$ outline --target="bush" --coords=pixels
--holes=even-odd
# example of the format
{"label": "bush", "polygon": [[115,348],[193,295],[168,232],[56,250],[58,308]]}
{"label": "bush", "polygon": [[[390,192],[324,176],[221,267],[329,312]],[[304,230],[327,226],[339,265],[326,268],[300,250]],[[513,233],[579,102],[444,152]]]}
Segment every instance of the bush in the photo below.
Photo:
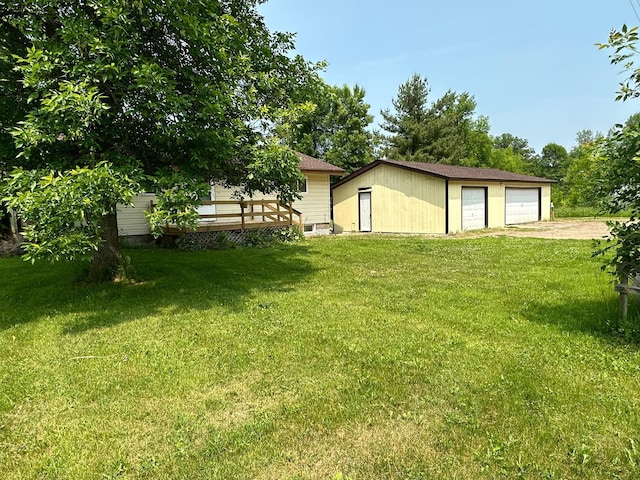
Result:
{"label": "bush", "polygon": [[294,226],[288,227],[281,227],[265,228],[257,230],[251,230],[244,233],[241,241],[244,246],[261,248],[262,247],[267,247],[282,243],[287,243],[300,241],[303,237],[303,236],[298,227]]}
{"label": "bush", "polygon": [[272,246],[283,243],[287,243],[300,241],[303,237],[303,235],[298,227],[294,226],[288,227],[272,227],[246,231],[241,233],[221,231],[214,234],[187,234],[178,237],[175,244],[179,249],[186,251],[195,251],[214,250],[234,248],[240,245],[248,247],[261,248]]}
{"label": "bush", "polygon": [[237,244],[226,230],[212,234],[186,234],[178,237],[175,242],[176,247],[182,250],[187,251],[219,250],[222,249],[235,248]]}

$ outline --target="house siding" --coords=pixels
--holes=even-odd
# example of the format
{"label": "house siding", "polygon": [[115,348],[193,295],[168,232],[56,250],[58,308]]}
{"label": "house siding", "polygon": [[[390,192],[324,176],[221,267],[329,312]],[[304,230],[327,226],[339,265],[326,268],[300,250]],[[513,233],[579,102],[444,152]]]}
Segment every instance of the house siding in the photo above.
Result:
{"label": "house siding", "polygon": [[303,222],[305,225],[314,224],[327,224],[331,221],[330,190],[330,183],[329,176],[325,174],[308,172],[303,172],[307,178],[307,193],[301,194],[301,198],[293,201],[293,208],[303,213]]}
{"label": "house siding", "polygon": [[[304,225],[314,225],[314,232],[316,225],[328,225],[331,220],[330,193],[330,177],[327,173],[309,172],[303,172],[307,178],[307,193],[302,194],[302,198],[297,200],[293,204],[293,208],[301,212]],[[144,212],[149,209],[151,201],[156,202],[156,196],[152,194],[145,194],[134,197],[133,207],[121,205],[117,206],[119,236],[151,235],[150,227]],[[215,201],[239,201],[235,195],[237,188],[228,188],[221,185],[213,185],[212,190]],[[240,214],[240,208],[238,204],[216,205],[216,214]],[[251,197],[255,200],[274,200],[275,194],[267,195],[257,192]]]}
{"label": "house siding", "polygon": [[[313,172],[302,172],[307,178],[307,192],[302,194],[300,199],[296,199],[291,206],[302,213],[303,222],[305,225],[314,224],[327,224],[331,221],[330,200],[330,176],[326,174]],[[229,200],[239,200],[235,195],[237,189],[217,185],[214,187],[216,201]],[[239,207],[235,205],[217,205],[217,213],[238,213]],[[255,200],[274,199],[275,195],[266,195],[260,192],[256,192],[251,198]]]}
{"label": "house siding", "polygon": [[446,233],[445,215],[446,201],[446,180],[427,175],[419,174],[403,169],[386,165],[381,165],[366,172],[350,181],[335,188],[333,192],[334,200],[334,231],[338,233],[359,230],[359,216],[358,191],[362,188],[371,188],[371,219],[373,232],[422,233]]}
{"label": "house siding", "polygon": [[541,187],[541,196],[542,204],[541,208],[542,212],[542,216],[541,220],[547,221],[551,220],[551,185],[545,185]]}
{"label": "house siding", "polygon": [[117,205],[117,218],[119,235],[124,236],[147,235],[151,234],[150,226],[144,212],[149,210],[151,203],[156,201],[156,196],[153,194],[143,194],[133,197],[133,206]]}
{"label": "house siding", "polygon": [[[234,187],[228,188],[221,185],[215,185],[212,187],[213,193],[212,197],[217,201],[240,201],[239,197],[235,195],[238,189]],[[216,205],[216,214],[240,214],[241,210],[239,204],[230,204],[228,205]],[[252,198],[255,200],[260,200],[267,199],[268,197],[256,191]]]}

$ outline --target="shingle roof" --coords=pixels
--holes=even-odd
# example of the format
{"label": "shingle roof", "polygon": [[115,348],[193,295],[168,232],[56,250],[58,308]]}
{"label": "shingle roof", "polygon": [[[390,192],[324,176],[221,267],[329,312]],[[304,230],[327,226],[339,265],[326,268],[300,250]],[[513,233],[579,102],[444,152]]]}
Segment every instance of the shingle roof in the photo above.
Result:
{"label": "shingle roof", "polygon": [[376,160],[350,175],[334,185],[336,187],[357,176],[381,164],[393,165],[394,166],[451,180],[490,181],[524,182],[537,183],[555,183],[554,180],[488,168],[469,167],[439,164],[389,160]]}
{"label": "shingle roof", "polygon": [[341,168],[319,159],[297,152],[295,152],[298,157],[300,161],[299,167],[301,171],[306,171],[325,172],[329,173],[333,175],[341,175],[346,172]]}

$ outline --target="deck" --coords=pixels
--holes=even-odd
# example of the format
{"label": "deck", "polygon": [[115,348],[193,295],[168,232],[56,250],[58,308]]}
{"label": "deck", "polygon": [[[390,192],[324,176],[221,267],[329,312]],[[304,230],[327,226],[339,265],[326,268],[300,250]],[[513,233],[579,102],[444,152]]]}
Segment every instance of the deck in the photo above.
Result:
{"label": "deck", "polygon": [[182,229],[172,225],[164,226],[165,235],[182,235],[188,233],[226,231],[238,230],[242,231],[270,227],[283,227],[297,225],[302,232],[303,226],[302,213],[288,205],[282,205],[279,200],[217,201],[201,201],[201,207],[212,207],[216,211],[221,210],[225,213],[200,213],[200,220],[196,229]]}

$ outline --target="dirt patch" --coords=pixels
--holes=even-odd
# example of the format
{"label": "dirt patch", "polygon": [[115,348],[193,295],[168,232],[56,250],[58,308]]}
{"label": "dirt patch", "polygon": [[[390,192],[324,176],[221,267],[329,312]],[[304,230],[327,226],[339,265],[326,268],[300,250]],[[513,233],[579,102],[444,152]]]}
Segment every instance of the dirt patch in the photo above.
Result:
{"label": "dirt patch", "polygon": [[0,235],[0,257],[9,256],[15,256],[19,255],[23,253],[20,247],[23,238],[20,236],[7,235],[5,236]]}
{"label": "dirt patch", "polygon": [[605,220],[566,219],[559,221],[548,221],[512,226],[502,229],[482,232],[478,236],[493,236],[504,235],[516,237],[544,238],[555,239],[574,239],[583,240],[594,239],[599,240],[607,237],[610,232]]}

